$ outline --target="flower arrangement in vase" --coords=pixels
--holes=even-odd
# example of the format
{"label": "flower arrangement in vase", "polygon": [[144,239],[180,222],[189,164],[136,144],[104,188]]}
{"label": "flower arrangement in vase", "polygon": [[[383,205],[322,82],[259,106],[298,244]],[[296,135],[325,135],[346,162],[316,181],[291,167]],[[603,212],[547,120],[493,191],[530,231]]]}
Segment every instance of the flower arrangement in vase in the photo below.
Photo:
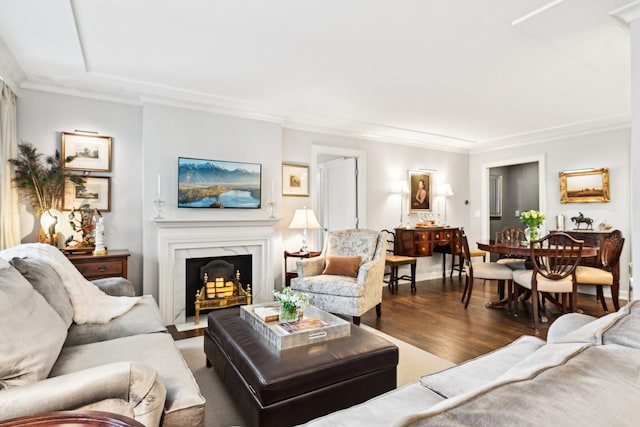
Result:
{"label": "flower arrangement in vase", "polygon": [[309,305],[310,299],[309,295],[298,293],[294,293],[290,287],[286,287],[280,292],[274,289],[273,294],[276,300],[280,302],[279,322],[283,323],[298,320],[300,309],[301,309]]}
{"label": "flower arrangement in vase", "polygon": [[531,210],[522,212],[519,218],[527,227],[524,231],[527,238],[529,242],[533,241],[538,239],[539,231],[540,226],[546,218],[545,214],[539,211],[535,210]]}

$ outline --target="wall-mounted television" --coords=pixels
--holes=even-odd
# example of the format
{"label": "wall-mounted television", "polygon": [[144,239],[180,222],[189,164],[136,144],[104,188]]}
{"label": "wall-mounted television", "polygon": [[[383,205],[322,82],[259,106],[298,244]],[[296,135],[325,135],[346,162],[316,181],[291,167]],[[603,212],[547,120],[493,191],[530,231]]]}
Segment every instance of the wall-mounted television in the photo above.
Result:
{"label": "wall-mounted television", "polygon": [[178,208],[234,208],[257,209],[261,207],[261,164],[200,159],[179,157],[178,162]]}

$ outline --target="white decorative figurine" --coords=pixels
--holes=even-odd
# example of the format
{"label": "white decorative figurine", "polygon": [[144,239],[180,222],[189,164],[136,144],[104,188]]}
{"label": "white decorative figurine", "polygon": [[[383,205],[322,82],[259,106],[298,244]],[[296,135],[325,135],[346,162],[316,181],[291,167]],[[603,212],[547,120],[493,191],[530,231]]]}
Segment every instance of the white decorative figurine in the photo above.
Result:
{"label": "white decorative figurine", "polygon": [[95,248],[92,255],[106,255],[107,251],[105,246],[104,231],[104,220],[102,216],[100,216],[97,221],[95,229]]}

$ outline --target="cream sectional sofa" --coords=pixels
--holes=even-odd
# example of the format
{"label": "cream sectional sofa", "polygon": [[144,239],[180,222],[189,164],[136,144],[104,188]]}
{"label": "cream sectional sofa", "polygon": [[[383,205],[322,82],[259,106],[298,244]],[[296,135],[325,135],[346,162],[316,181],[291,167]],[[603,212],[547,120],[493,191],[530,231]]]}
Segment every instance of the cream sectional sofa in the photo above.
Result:
{"label": "cream sectional sofa", "polygon": [[[155,300],[150,296],[144,296],[127,312],[103,324],[93,323],[78,324],[73,321],[74,309],[60,276],[45,260],[28,257],[11,257],[12,250],[0,251],[0,420],[52,411],[85,409],[112,412],[128,416],[148,426],[204,426],[204,400],[194,379],[172,338],[162,323]],[[119,296],[134,296],[133,287],[125,278],[101,279],[93,283],[108,294]]]}
{"label": "cream sectional sofa", "polygon": [[423,376],[416,382],[370,400],[364,403],[309,422],[308,426],[478,426],[637,426],[640,420],[640,301],[633,301],[618,311],[597,319],[583,314],[567,314],[557,319],[550,327],[546,342],[533,336],[523,336],[510,344],[493,352],[435,374]]}

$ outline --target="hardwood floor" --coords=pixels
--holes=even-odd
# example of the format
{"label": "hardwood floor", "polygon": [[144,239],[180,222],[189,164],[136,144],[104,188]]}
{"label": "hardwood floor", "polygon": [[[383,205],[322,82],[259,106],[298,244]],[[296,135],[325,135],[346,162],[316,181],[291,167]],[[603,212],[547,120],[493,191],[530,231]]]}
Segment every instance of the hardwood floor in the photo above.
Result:
{"label": "hardwood floor", "polygon": [[[534,332],[530,302],[518,304],[519,317],[508,315],[506,309],[500,308],[491,309],[484,306],[488,301],[497,300],[497,282],[476,280],[468,310],[460,302],[465,276],[460,279],[455,274],[453,278],[436,279],[417,283],[417,292],[412,295],[408,284],[401,284],[398,293],[393,295],[389,293],[388,289],[384,289],[381,319],[376,317],[375,310],[371,310],[362,316],[362,323],[372,327],[450,361],[458,363],[491,351],[507,344],[522,335],[534,335],[546,339],[548,325],[542,325],[538,333]],[[598,317],[606,314],[595,296],[580,294],[578,298],[578,306],[584,313]],[[547,313],[550,323],[563,313],[557,308],[547,301]],[[611,311],[613,304],[609,298],[607,304]]]}
{"label": "hardwood floor", "polygon": [[[460,280],[454,274],[454,278],[438,279],[418,282],[416,294],[411,294],[408,284],[401,284],[397,294],[391,295],[386,287],[383,293],[382,317],[378,319],[373,309],[361,316],[363,323],[452,362],[458,363],[491,351],[507,344],[522,335],[537,335],[546,340],[548,325],[541,326],[538,335],[534,333],[530,302],[519,304],[519,317],[509,316],[504,308],[490,309],[485,307],[486,302],[497,299],[497,282],[477,280],[474,287],[469,307],[465,310],[460,300],[464,282],[464,274]],[[599,317],[606,314],[594,296],[581,294],[578,299],[578,306],[586,314]],[[202,335],[205,329],[183,332],[177,332],[172,325],[169,329],[175,340]],[[551,322],[563,313],[547,301],[547,314]],[[609,298],[607,304],[611,311],[613,304]]]}

